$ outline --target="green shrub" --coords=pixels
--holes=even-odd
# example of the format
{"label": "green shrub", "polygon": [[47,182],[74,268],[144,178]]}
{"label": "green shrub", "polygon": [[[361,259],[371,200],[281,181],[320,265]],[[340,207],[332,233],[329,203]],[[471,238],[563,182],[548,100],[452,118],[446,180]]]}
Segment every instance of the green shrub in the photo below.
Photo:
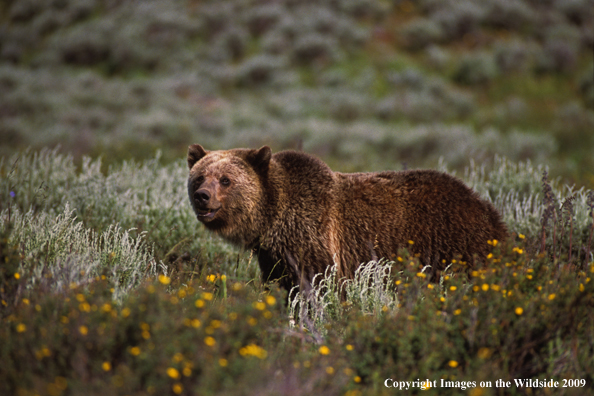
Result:
{"label": "green shrub", "polygon": [[487,83],[494,79],[499,73],[499,69],[491,53],[478,53],[462,57],[453,76],[454,81],[463,84],[470,85]]}
{"label": "green shrub", "polygon": [[427,19],[418,19],[412,21],[401,27],[399,32],[402,36],[402,39],[406,47],[413,50],[418,50],[426,47],[431,44],[439,43],[443,36],[443,31],[441,27],[437,22]]}
{"label": "green shrub", "polygon": [[282,316],[282,303],[272,295],[264,295],[260,301],[256,293],[238,283],[229,288],[229,295],[224,298],[209,289],[188,284],[172,293],[166,291],[166,285],[171,279],[162,275],[157,282],[147,282],[135,291],[124,297],[119,305],[112,302],[110,283],[98,277],[86,289],[74,288],[59,294],[35,295],[21,301],[18,312],[5,318],[0,332],[5,342],[1,352],[4,357],[12,360],[14,364],[4,365],[0,372],[2,394],[14,394],[26,392],[45,394],[73,393],[98,394],[126,392],[130,394],[189,394],[199,391],[203,394],[215,394],[235,388],[239,382],[250,388],[265,381],[273,367],[275,354],[273,346],[258,336],[275,327]]}

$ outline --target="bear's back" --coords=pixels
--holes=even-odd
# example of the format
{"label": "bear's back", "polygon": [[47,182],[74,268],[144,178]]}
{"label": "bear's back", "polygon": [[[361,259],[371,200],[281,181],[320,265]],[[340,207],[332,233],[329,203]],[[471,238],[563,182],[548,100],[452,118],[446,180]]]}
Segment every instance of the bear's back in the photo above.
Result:
{"label": "bear's back", "polygon": [[305,153],[291,150],[287,150],[276,153],[272,157],[273,161],[279,165],[292,177],[297,177],[315,179],[320,177],[324,179],[332,176],[333,172],[323,161],[316,157]]}
{"label": "bear's back", "polygon": [[322,161],[318,158],[302,152],[287,150],[274,154],[272,158],[273,162],[277,166],[276,175],[281,178],[286,192],[292,198],[300,197],[304,198],[308,197],[314,200],[331,193],[334,183],[334,172]]}
{"label": "bear's back", "polygon": [[437,264],[443,259],[449,260],[459,254],[469,261],[474,253],[485,256],[489,247],[487,241],[491,239],[504,239],[507,231],[498,214],[491,204],[481,198],[458,178],[433,170],[411,170],[398,172],[390,171],[375,173],[336,174],[339,186],[336,190],[339,197],[341,233],[347,242],[342,245],[344,263],[359,263],[375,256],[388,258],[402,247],[408,247],[411,240],[414,245],[411,250],[420,255],[425,264]]}

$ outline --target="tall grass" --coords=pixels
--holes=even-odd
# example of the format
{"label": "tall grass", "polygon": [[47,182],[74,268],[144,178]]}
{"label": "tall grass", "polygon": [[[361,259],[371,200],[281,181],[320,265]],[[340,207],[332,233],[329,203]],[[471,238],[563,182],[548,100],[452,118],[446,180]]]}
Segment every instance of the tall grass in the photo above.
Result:
{"label": "tall grass", "polygon": [[289,292],[289,317],[297,319],[300,329],[307,329],[315,334],[319,342],[327,332],[326,326],[329,322],[341,318],[348,310],[356,310],[365,315],[377,317],[390,310],[396,310],[398,303],[398,298],[391,281],[391,274],[394,263],[381,260],[361,264],[355,272],[353,279],[341,279],[337,277],[337,269],[336,265],[327,268],[325,273],[316,275],[312,281],[314,287],[310,290],[300,290],[296,286]]}
{"label": "tall grass", "polygon": [[[158,268],[152,249],[146,245],[144,238],[146,231],[135,237],[130,236],[130,230],[125,231],[118,225],[112,225],[102,232],[97,232],[84,226],[82,222],[77,220],[74,212],[67,203],[62,214],[56,216],[46,213],[35,213],[32,209],[25,213],[16,212],[11,214],[11,242],[18,245],[25,254],[17,271],[28,280],[27,288],[41,288],[53,293],[62,291],[91,283],[98,277],[108,278],[113,287],[113,297],[118,300],[124,295],[129,292],[147,277],[156,277]],[[167,272],[167,267],[161,263],[159,272]],[[7,224],[2,222],[0,229]]]}
{"label": "tall grass", "polygon": [[[545,201],[545,191],[543,187],[544,178],[548,173],[548,168],[543,165],[533,165],[531,161],[521,162],[513,162],[503,157],[495,156],[494,163],[490,168],[484,165],[477,165],[473,160],[466,169],[462,177],[468,184],[472,188],[491,201],[499,209],[510,229],[518,233],[533,234],[540,230],[542,217],[546,208]],[[547,175],[546,183],[549,187],[550,195],[549,200],[554,200],[558,211],[566,200],[571,199],[574,225],[581,230],[577,238],[583,238],[588,233],[592,218],[590,201],[591,191],[583,187],[577,189],[573,186],[561,183],[559,179],[549,180]],[[441,167],[446,170],[446,166]]]}
{"label": "tall grass", "polygon": [[[71,156],[62,154],[55,150],[44,150],[40,152],[26,152],[0,159],[0,173],[2,177],[0,188],[0,223],[3,228],[13,226],[12,240],[23,244],[24,251],[36,257],[45,257],[46,265],[51,265],[55,257],[64,260],[67,256],[65,252],[94,257],[86,264],[91,270],[76,267],[69,261],[71,267],[87,273],[85,277],[75,277],[81,281],[105,271],[123,270],[133,284],[148,274],[154,275],[157,267],[181,271],[170,264],[186,252],[193,253],[187,259],[203,266],[207,263],[220,263],[210,271],[244,279],[252,279],[257,275],[255,261],[204,230],[197,221],[187,201],[186,181],[187,169],[183,161],[162,165],[158,155],[153,159],[139,163],[129,161],[102,171],[101,159],[84,158],[78,169]],[[515,163],[496,156],[493,165],[489,167],[471,162],[461,177],[483,197],[493,202],[500,211],[510,230],[517,234],[542,236],[541,220],[546,207],[543,203],[542,174],[547,170],[542,166],[534,166],[531,162]],[[574,257],[584,259],[592,222],[589,192],[583,188],[576,190],[555,181],[547,181],[558,211],[567,199],[571,198],[571,237],[573,241]],[[130,245],[123,249],[128,253],[116,254],[117,266],[108,261],[118,243]],[[569,232],[558,236],[569,246]],[[443,162],[439,168],[447,172],[447,166]],[[552,232],[545,235],[552,243]],[[143,270],[132,271],[134,264]]]}

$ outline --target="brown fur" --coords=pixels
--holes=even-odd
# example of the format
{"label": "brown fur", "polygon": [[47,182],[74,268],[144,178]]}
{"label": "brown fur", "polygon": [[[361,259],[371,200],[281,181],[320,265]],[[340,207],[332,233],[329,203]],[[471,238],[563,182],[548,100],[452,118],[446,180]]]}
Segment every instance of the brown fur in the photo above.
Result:
{"label": "brown fur", "polygon": [[507,230],[496,210],[455,177],[432,170],[347,174],[334,172],[321,160],[302,152],[284,151],[272,155],[269,147],[265,146],[258,150],[236,149],[225,151],[205,151],[200,145],[191,145],[188,154],[189,177],[188,186],[190,200],[199,220],[209,229],[235,244],[256,251],[264,281],[278,280],[287,289],[297,285],[310,285],[315,274],[324,272],[327,267],[336,263],[339,277],[352,278],[357,267],[362,263],[396,254],[400,248],[407,248],[435,270],[444,269],[443,261],[458,257],[471,264],[474,256],[485,257],[490,250],[487,240],[506,238]]}

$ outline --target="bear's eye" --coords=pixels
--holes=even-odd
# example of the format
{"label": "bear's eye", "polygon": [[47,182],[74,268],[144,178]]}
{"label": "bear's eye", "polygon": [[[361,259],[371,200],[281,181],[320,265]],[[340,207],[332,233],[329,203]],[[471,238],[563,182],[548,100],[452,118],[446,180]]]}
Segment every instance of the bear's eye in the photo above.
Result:
{"label": "bear's eye", "polygon": [[223,177],[220,179],[220,183],[224,186],[228,186],[230,183],[230,182],[229,178],[225,177]]}
{"label": "bear's eye", "polygon": [[201,175],[196,178],[196,183],[201,184],[204,180],[204,176]]}

